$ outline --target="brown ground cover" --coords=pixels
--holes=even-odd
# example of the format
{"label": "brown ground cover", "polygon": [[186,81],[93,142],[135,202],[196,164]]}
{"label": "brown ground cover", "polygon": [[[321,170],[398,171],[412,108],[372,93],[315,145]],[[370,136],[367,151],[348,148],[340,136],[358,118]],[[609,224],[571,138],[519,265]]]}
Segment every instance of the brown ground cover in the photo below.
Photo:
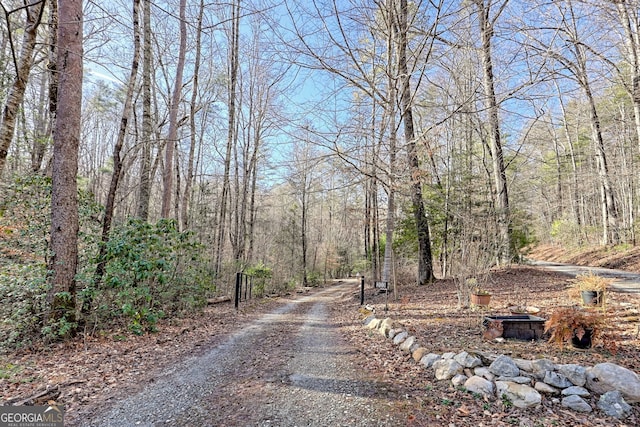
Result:
{"label": "brown ground cover", "polygon": [[[580,302],[567,291],[572,282],[569,277],[527,266],[516,266],[493,272],[486,287],[492,294],[490,307],[486,309],[458,308],[455,283],[451,280],[440,280],[430,286],[404,286],[399,288],[397,298],[392,296],[385,313],[386,296],[371,288],[367,289],[365,303],[374,308],[377,318],[390,317],[415,336],[421,345],[435,353],[469,351],[507,355],[524,359],[547,358],[557,363],[577,363],[589,366],[606,361],[619,364],[640,373],[640,343],[638,339],[639,303],[637,295],[609,292],[606,307],[607,326],[605,339],[589,350],[579,350],[568,347],[560,348],[544,340],[532,341],[507,340],[501,343],[482,339],[482,319],[487,315],[508,315],[513,305],[528,305],[540,308],[538,315],[546,318],[557,307],[572,306]],[[536,410],[522,410],[510,407],[508,402],[496,401],[484,401],[452,386],[448,381],[438,382],[408,355],[401,352],[389,341],[361,326],[361,315],[357,311],[359,296],[354,294],[350,306],[341,306],[335,310],[354,346],[360,348],[370,368],[381,372],[385,379],[403,385],[407,400],[399,409],[406,413],[408,425],[478,426],[482,425],[565,426],[618,425],[639,425],[640,412],[637,407],[632,418],[620,422],[596,412],[588,416],[570,411],[546,398]],[[595,398],[591,403],[595,407]]]}
{"label": "brown ground cover", "polygon": [[[295,294],[278,298],[267,298],[243,305],[238,313],[230,303],[210,305],[202,316],[160,324],[160,332],[139,337],[118,331],[79,338],[69,342],[0,355],[0,403],[43,403],[49,400],[65,404],[70,421],[90,412],[90,408],[123,394],[133,392],[175,361],[202,351],[224,340],[225,336],[290,298],[296,298]],[[606,346],[601,342],[590,350],[561,349],[545,341],[532,342],[511,340],[501,343],[483,340],[481,321],[486,314],[505,314],[512,305],[532,305],[540,308],[540,316],[546,316],[556,307],[578,304],[566,291],[572,280],[564,276],[527,266],[516,266],[493,272],[486,287],[493,293],[490,307],[485,310],[458,307],[455,283],[451,280],[440,280],[429,286],[400,286],[396,296],[391,295],[385,312],[386,297],[367,286],[366,303],[373,306],[377,317],[390,317],[411,332],[423,346],[434,352],[458,351],[462,350],[489,352],[523,358],[548,358],[560,363],[579,363],[590,366],[603,361],[614,362],[640,373],[640,343],[638,335],[640,296],[610,292],[606,303],[607,336],[616,346]],[[354,293],[333,307],[333,319],[359,355],[360,368],[379,374],[381,381],[395,383],[397,387],[389,391],[393,406],[407,421],[407,425],[426,426],[481,426],[498,425],[543,426],[640,425],[640,410],[636,404],[632,417],[620,422],[596,412],[589,415],[577,414],[546,398],[538,409],[521,411],[500,400],[485,401],[445,382],[436,382],[431,374],[394,346],[391,341],[363,327],[358,294],[354,287]],[[629,256],[626,261],[630,271],[640,271]],[[547,260],[568,261],[559,254],[554,260],[548,247]]]}

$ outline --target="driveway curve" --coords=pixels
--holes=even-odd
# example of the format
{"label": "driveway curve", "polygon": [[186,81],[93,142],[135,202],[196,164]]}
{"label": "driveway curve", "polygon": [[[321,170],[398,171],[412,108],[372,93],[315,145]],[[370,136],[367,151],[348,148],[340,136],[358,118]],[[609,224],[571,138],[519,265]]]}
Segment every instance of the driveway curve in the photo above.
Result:
{"label": "driveway curve", "polygon": [[360,366],[361,359],[365,357],[347,344],[331,321],[328,305],[336,302],[346,292],[355,290],[354,283],[342,283],[283,305],[229,336],[225,341],[200,355],[192,357],[166,371],[134,395],[126,396],[99,411],[101,415],[78,425],[83,427],[96,426],[349,426],[394,426],[403,424],[390,415],[388,392],[393,386],[379,381]]}
{"label": "driveway curve", "polygon": [[574,277],[578,275],[590,272],[607,278],[614,279],[610,287],[612,291],[617,292],[640,294],[640,274],[621,270],[593,267],[579,266],[561,263],[535,260],[528,259],[527,261],[532,265]]}

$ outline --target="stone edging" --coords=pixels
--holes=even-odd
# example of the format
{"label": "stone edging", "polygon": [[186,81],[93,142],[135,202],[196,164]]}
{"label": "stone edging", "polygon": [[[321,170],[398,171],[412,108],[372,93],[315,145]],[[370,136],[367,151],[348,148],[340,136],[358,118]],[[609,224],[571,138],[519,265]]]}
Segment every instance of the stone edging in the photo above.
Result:
{"label": "stone edging", "polygon": [[586,367],[576,364],[556,364],[547,359],[530,360],[520,359],[513,359],[505,355],[492,355],[476,352],[445,353],[441,354],[430,353],[418,343],[416,338],[400,327],[395,328],[391,318],[379,319],[372,315],[363,320],[365,327],[374,330],[392,341],[403,352],[410,353],[416,362],[433,371],[436,379],[451,381],[454,386],[462,386],[470,392],[477,393],[489,399],[506,398],[516,407],[524,408],[537,406],[541,403],[543,396],[548,396],[553,402],[575,411],[589,413],[594,409],[584,398],[595,394],[600,396],[597,405],[598,409],[609,416],[624,420],[632,411],[630,404],[640,402],[640,377],[633,371],[612,363],[601,363],[591,367]]}

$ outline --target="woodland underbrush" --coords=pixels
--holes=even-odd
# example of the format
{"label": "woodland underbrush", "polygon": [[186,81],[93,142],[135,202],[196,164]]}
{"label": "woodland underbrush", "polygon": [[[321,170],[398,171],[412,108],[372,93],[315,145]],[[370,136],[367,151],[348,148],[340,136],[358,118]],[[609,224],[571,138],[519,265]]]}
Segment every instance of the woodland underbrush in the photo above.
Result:
{"label": "woodland underbrush", "polygon": [[101,208],[90,194],[80,193],[79,267],[76,279],[77,295],[77,324],[70,324],[63,320],[53,324],[46,321],[49,289],[47,278],[49,257],[47,240],[50,226],[50,178],[36,176],[18,179],[5,189],[0,202],[0,348],[27,347],[38,342],[54,341],[68,334],[71,329],[82,329],[89,333],[108,328],[126,328],[136,335],[155,330],[158,319],[169,316],[179,316],[202,308],[216,291],[216,280],[205,258],[203,247],[190,232],[180,232],[174,220],[161,220],[156,223],[133,220],[115,225],[106,244],[104,275],[96,275],[96,269],[101,227],[100,218]]}

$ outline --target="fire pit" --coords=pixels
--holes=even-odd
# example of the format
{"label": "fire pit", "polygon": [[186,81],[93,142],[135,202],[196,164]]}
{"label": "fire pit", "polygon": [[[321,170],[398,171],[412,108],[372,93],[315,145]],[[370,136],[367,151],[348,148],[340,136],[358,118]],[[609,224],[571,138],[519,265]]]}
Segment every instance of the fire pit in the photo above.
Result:
{"label": "fire pit", "polygon": [[502,321],[503,331],[502,337],[506,338],[513,338],[526,341],[541,339],[544,334],[544,327],[545,319],[531,315],[507,315],[503,316],[486,316],[482,324],[486,326],[490,321]]}

